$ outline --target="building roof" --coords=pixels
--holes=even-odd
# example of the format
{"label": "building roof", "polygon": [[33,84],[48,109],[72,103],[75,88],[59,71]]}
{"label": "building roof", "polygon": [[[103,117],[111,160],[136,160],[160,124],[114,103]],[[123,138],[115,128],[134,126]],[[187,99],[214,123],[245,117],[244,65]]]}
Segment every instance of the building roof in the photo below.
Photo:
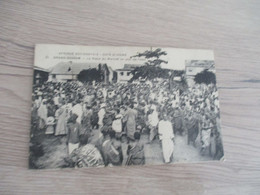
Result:
{"label": "building roof", "polygon": [[116,71],[132,71],[134,69],[128,69],[122,68],[124,69],[116,69]]}
{"label": "building roof", "polygon": [[186,61],[186,76],[192,76],[192,77],[206,69],[210,71],[215,71],[214,66],[214,61],[210,60],[188,60],[190,61]]}
{"label": "building roof", "polygon": [[215,63],[214,62],[213,60],[188,60],[184,63],[186,63],[186,66],[193,67],[199,67],[207,69],[214,68]]}
{"label": "building roof", "polygon": [[124,64],[124,69],[135,69],[137,67],[144,66],[141,64]]}
{"label": "building roof", "polygon": [[81,63],[65,62],[61,62],[54,66],[50,72],[52,74],[64,74],[62,75],[71,74],[78,74],[83,70],[95,68],[98,69],[99,65],[99,63]]}
{"label": "building roof", "polygon": [[49,70],[36,66],[33,67],[34,69],[35,70],[46,72],[51,72]]}
{"label": "building roof", "polygon": [[137,67],[144,66],[140,64],[124,64],[124,67],[119,69],[116,69],[116,71],[131,71],[135,69]]}

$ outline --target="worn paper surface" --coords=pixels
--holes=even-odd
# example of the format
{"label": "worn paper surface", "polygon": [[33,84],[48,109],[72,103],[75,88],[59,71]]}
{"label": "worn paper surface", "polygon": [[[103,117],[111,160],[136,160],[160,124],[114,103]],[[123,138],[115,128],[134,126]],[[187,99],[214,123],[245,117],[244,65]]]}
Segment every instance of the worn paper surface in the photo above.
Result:
{"label": "worn paper surface", "polygon": [[214,55],[212,50],[181,49],[154,47],[115,47],[58,45],[36,44],[32,100],[32,111],[29,167],[34,169],[45,168],[90,167],[145,165],[185,162],[194,162],[223,159],[223,148],[221,135],[218,92],[216,85]]}

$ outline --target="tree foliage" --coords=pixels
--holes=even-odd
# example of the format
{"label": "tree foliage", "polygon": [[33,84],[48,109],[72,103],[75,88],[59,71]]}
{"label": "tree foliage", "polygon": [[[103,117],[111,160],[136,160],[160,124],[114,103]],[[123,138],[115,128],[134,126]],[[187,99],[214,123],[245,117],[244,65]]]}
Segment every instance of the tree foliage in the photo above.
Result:
{"label": "tree foliage", "polygon": [[[151,66],[159,66],[163,63],[166,63],[167,65],[168,62],[164,60],[160,59],[159,58],[164,55],[166,55],[168,54],[164,51],[163,51],[159,48],[153,51],[151,50],[148,50],[142,53],[138,53],[137,55],[131,57],[131,58],[136,57],[144,57],[149,60],[144,64],[148,66],[150,65]],[[154,58],[156,59],[151,59]]]}
{"label": "tree foliage", "polygon": [[[165,69],[161,68],[161,64],[164,63],[169,63],[166,61],[159,58],[162,56],[167,55],[167,53],[159,48],[153,51],[152,50],[148,51],[148,50],[142,53],[138,53],[137,55],[131,57],[144,57],[148,60],[147,61],[143,66],[135,68],[132,72],[133,76],[130,81],[131,82],[140,78],[143,79],[148,80],[152,80],[158,78],[168,79],[169,83],[169,86],[170,90],[171,90],[176,87],[180,89],[182,91],[186,90],[187,86],[188,86],[186,80],[184,76],[184,71],[180,70],[175,70]],[[180,81],[176,81],[173,79],[177,77],[181,77]]]}
{"label": "tree foliage", "polygon": [[101,81],[102,77],[101,71],[98,70],[94,68],[91,69],[83,70],[78,74],[78,80],[84,83],[88,82],[97,81]]}
{"label": "tree foliage", "polygon": [[195,82],[199,84],[203,83],[208,85],[209,84],[211,83],[216,84],[216,75],[212,72],[211,72],[206,69],[205,70],[201,72],[196,74],[194,80]]}
{"label": "tree foliage", "polygon": [[165,69],[163,69],[157,66],[140,66],[142,67],[137,67],[133,70],[130,72],[134,75],[133,76],[130,81],[131,82],[140,78],[143,79],[151,80],[157,78],[169,78],[169,72],[171,72],[171,70]]}
{"label": "tree foliage", "polygon": [[142,79],[146,79],[151,80],[155,78],[165,78],[169,77],[170,70],[166,69],[162,69],[161,66],[162,63],[168,63],[167,61],[160,59],[159,58],[164,55],[167,55],[167,53],[159,48],[155,49],[157,50],[148,50],[142,53],[138,53],[137,55],[131,57],[131,58],[136,57],[145,57],[147,60],[148,61],[144,63],[144,66],[138,67],[136,68],[132,71],[131,72],[133,76],[131,80],[129,81],[131,82],[134,80],[141,78]]}

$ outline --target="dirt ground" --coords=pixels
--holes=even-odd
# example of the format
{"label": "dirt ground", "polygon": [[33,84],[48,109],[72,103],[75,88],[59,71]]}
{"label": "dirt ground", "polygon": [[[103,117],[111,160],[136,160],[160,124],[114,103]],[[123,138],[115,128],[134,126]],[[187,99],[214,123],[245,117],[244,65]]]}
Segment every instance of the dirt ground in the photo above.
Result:
{"label": "dirt ground", "polygon": [[[39,132],[31,139],[30,156],[30,168],[61,168],[68,167],[68,163],[66,162],[66,158],[68,154],[66,142],[66,136],[45,135],[44,132]],[[187,135],[182,136],[176,135],[174,141],[174,147],[173,162],[194,162],[210,160],[211,158],[207,156],[200,155],[199,149],[187,144]],[[164,164],[163,158],[161,144],[158,139],[154,140],[151,144],[148,144],[148,134],[142,134],[140,141],[144,144],[145,158],[146,164]],[[99,130],[93,130],[93,135],[89,141],[93,144],[98,140]],[[126,141],[122,143],[123,156],[124,156],[123,164],[124,166],[127,158],[126,152],[127,148]]]}

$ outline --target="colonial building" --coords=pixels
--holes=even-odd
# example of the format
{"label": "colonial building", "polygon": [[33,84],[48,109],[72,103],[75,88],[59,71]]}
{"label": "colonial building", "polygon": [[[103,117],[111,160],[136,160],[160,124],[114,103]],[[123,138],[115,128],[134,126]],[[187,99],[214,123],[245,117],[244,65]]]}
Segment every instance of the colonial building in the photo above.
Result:
{"label": "colonial building", "polygon": [[57,82],[63,82],[77,80],[79,73],[84,70],[92,69],[96,69],[102,73],[102,80],[106,83],[112,82],[112,80],[113,70],[106,65],[107,64],[91,63],[76,63],[69,61],[71,62],[61,62],[54,66],[50,72],[48,81]]}
{"label": "colonial building", "polygon": [[116,70],[117,74],[117,82],[128,82],[133,76],[131,72],[133,70],[137,67],[143,66],[142,65],[136,64],[125,64],[124,67],[125,68],[119,69]]}
{"label": "colonial building", "polygon": [[215,72],[214,63],[215,65],[214,61],[210,60],[187,60],[185,63],[185,69],[187,82],[189,86],[193,85],[195,83],[194,80],[195,75],[205,70],[206,68],[209,71]]}
{"label": "colonial building", "polygon": [[33,80],[33,84],[41,84],[48,80],[49,72],[48,70],[40,67],[34,66],[34,71]]}

